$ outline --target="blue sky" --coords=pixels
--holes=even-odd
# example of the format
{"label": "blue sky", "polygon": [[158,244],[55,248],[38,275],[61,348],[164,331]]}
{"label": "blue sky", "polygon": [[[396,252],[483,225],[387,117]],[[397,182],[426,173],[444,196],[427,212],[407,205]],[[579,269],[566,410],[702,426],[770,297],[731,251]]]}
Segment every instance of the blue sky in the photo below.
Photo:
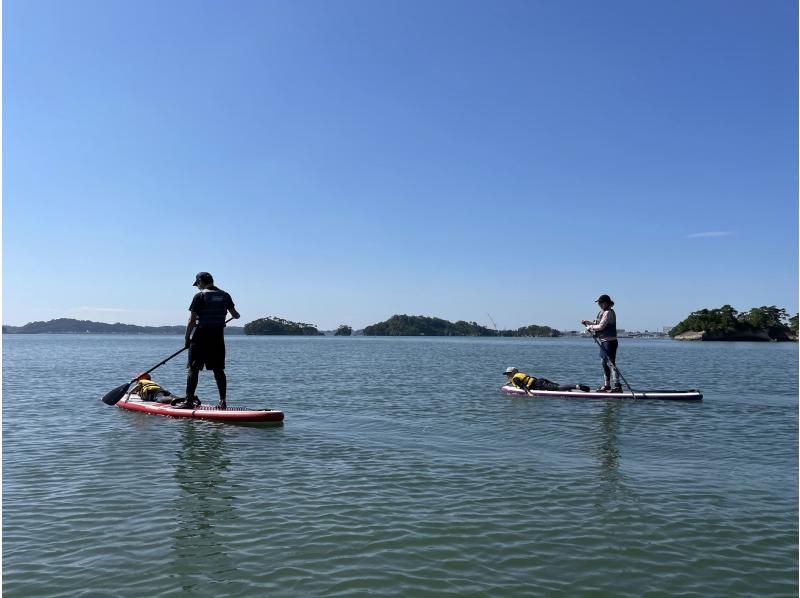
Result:
{"label": "blue sky", "polygon": [[508,328],[535,323],[566,329],[595,314],[594,298],[606,292],[615,299],[621,328],[660,329],[703,307],[776,305],[798,312],[797,6],[793,1],[457,1],[365,0],[303,1],[5,0],[3,15],[3,323],[15,325],[58,317],[157,325],[185,323],[195,272],[206,269],[234,298],[245,322],[271,314],[331,329],[344,322],[358,328],[400,313],[461,319]]}

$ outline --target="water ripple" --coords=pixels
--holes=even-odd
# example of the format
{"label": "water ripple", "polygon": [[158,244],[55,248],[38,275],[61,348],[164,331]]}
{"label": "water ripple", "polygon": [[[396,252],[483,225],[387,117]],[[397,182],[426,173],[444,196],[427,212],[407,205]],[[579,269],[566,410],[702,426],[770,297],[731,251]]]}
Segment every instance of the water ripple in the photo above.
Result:
{"label": "water ripple", "polygon": [[[285,427],[263,429],[145,416],[105,406],[97,398],[136,372],[170,354],[179,337],[22,337],[4,337],[3,490],[4,596],[340,596],[385,595],[448,596],[613,595],[618,596],[797,595],[797,348],[784,345],[688,345],[654,341],[625,342],[626,377],[642,385],[675,386],[675,372],[707,394],[702,404],[533,400],[499,395],[499,372],[508,365],[538,364],[534,371],[556,380],[593,382],[598,370],[595,347],[583,340],[421,339],[229,339],[231,403],[282,408],[287,414]],[[159,382],[179,391],[184,383],[181,363],[159,369]],[[202,398],[215,397],[213,378],[204,373],[199,390]],[[313,370],[315,390],[300,383]]]}

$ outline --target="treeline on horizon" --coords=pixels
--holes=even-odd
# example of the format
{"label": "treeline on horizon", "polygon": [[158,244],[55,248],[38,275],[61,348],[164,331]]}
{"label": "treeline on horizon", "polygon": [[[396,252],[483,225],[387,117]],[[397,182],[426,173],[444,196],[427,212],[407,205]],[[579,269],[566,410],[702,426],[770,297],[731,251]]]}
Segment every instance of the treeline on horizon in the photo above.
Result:
{"label": "treeline on horizon", "polygon": [[[395,315],[387,320],[368,326],[362,331],[354,332],[351,326],[343,324],[335,331],[334,336],[348,336],[362,334],[366,336],[488,336],[525,337],[538,336],[551,337],[560,336],[560,332],[548,326],[531,325],[512,330],[493,330],[473,322],[460,321],[454,322],[435,317],[400,315]],[[185,332],[186,326],[142,326],[118,323],[112,324],[64,318],[44,322],[38,321],[19,326],[3,326],[3,333],[10,334],[159,334],[181,335]],[[321,332],[315,325],[273,316],[267,316],[248,323],[243,327],[227,326],[227,334],[263,335],[324,336],[326,332]]]}
{"label": "treeline on horizon", "polygon": [[739,312],[730,305],[726,304],[719,308],[713,309],[703,309],[693,312],[689,316],[674,327],[669,333],[671,337],[687,332],[716,332],[728,335],[746,334],[764,331],[774,340],[797,340],[798,332],[798,314],[790,318],[785,309],[774,306],[764,306],[753,308],[746,312]]}
{"label": "treeline on horizon", "polygon": [[[59,318],[48,321],[34,321],[21,326],[11,326],[3,325],[2,330],[4,334],[41,334],[45,333],[56,334],[142,334],[167,335],[184,334],[187,325],[163,326],[146,326],[118,323],[113,324],[67,318]],[[243,328],[239,326],[229,326],[226,332],[230,334],[244,334]]]}
{"label": "treeline on horizon", "polygon": [[512,330],[493,330],[475,323],[461,320],[454,322],[435,317],[400,315],[394,315],[387,320],[365,327],[362,333],[366,336],[476,336],[493,337],[497,336],[512,337],[554,337],[562,335],[559,331],[547,326],[531,325]]}
{"label": "treeline on horizon", "polygon": [[[685,332],[711,332],[734,337],[739,334],[744,334],[765,331],[772,340],[798,340],[798,314],[790,317],[785,309],[774,306],[764,306],[753,308],[746,312],[739,312],[730,305],[726,304],[719,308],[694,311],[668,333],[673,338]],[[548,326],[531,325],[512,330],[491,329],[476,323],[461,320],[453,322],[436,317],[403,315],[397,314],[386,320],[366,327],[361,331],[354,331],[349,325],[341,324],[335,332],[335,336],[349,336],[362,334],[366,336],[458,336],[491,337],[559,337],[562,333]],[[45,321],[36,321],[20,326],[3,326],[3,334],[38,334],[42,333],[63,334],[137,334],[180,335],[185,332],[185,325],[167,326],[143,326],[119,323],[112,324],[66,318]],[[227,326],[227,334],[319,336],[326,335],[313,324],[297,322],[274,316],[267,316],[248,323],[244,326]]]}

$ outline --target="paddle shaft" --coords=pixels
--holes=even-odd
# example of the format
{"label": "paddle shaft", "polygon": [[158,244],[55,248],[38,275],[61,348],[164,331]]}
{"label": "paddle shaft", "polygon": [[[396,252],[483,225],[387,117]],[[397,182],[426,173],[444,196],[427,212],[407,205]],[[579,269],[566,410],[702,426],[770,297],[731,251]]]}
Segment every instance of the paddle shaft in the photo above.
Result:
{"label": "paddle shaft", "polygon": [[[187,349],[189,347],[183,347],[165,359],[146,371],[136,377],[130,381],[110,391],[102,399],[102,401],[107,404],[112,405],[116,404],[126,393],[129,387],[137,381],[143,374],[148,374],[169,361]],[[225,321],[226,324],[235,318],[230,318]],[[194,335],[194,330],[191,334]]]}
{"label": "paddle shaft", "polygon": [[[167,358],[158,364],[154,366],[145,372],[140,374],[127,384],[128,389],[133,384],[139,380],[143,375],[148,374],[181,353],[187,349],[187,347],[184,347]],[[126,392],[125,394],[130,394]]]}
{"label": "paddle shaft", "polygon": [[616,372],[619,377],[625,384],[628,388],[631,393],[635,396],[635,392],[625,378],[621,372],[610,358],[607,351],[597,339],[595,335],[591,334],[593,339],[600,349],[605,356],[608,362],[611,366]]}
{"label": "paddle shaft", "polygon": [[[137,381],[143,374],[148,374],[169,361],[184,351],[188,349],[188,347],[184,347],[177,351],[165,359],[148,370],[139,375],[132,381],[129,383],[131,384]],[[233,320],[235,318],[230,318],[225,321],[226,324]],[[195,328],[192,332],[192,336],[194,335],[194,331],[198,328]]]}

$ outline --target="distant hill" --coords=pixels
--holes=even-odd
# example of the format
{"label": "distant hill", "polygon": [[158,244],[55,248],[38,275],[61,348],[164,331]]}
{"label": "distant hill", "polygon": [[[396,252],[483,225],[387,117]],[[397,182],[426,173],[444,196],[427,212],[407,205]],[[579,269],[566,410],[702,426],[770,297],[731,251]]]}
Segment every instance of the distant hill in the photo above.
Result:
{"label": "distant hill", "polygon": [[538,336],[549,337],[560,336],[560,332],[547,326],[532,325],[513,330],[493,330],[480,325],[475,322],[458,321],[454,323],[437,317],[399,315],[394,315],[386,321],[380,322],[364,328],[363,332],[364,336],[473,336],[492,337],[496,336],[511,337],[523,337]]}
{"label": "distant hill", "polygon": [[[113,324],[65,318],[60,318],[45,322],[41,321],[32,322],[21,326],[2,326],[2,334],[144,334],[167,335],[183,335],[186,329],[186,325],[168,326],[142,326],[118,323]],[[225,333],[229,335],[244,334],[244,329],[240,326],[228,326]]]}

